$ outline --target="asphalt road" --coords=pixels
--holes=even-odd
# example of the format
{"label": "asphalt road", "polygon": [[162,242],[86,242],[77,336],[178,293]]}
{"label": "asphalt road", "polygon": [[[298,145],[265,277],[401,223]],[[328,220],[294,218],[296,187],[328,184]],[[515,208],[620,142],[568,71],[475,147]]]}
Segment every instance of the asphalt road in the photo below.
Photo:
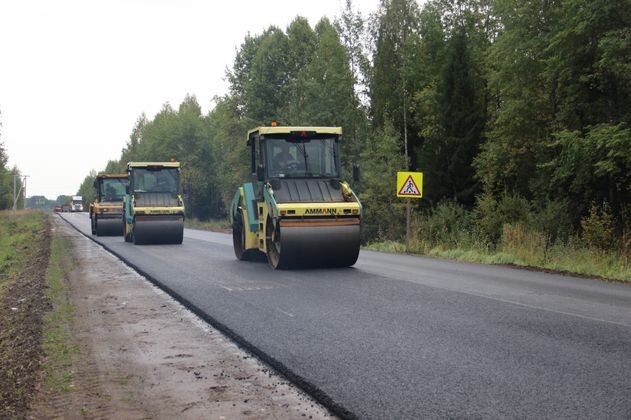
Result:
{"label": "asphalt road", "polygon": [[[270,356],[291,374],[317,389],[321,397],[363,419],[469,418],[631,418],[631,286],[502,267],[467,264],[410,256],[361,251],[358,263],[352,268],[325,270],[274,271],[264,263],[238,262],[233,256],[231,235],[186,229],[183,245],[133,246],[119,237],[98,237],[98,241],[125,258],[197,309],[243,338],[260,353]],[[89,236],[89,220],[86,214],[64,214],[65,218]]]}

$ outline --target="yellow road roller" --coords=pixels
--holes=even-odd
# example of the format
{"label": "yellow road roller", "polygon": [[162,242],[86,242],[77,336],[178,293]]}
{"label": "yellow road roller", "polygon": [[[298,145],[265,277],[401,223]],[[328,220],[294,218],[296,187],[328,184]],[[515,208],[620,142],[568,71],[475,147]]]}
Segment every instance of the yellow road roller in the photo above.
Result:
{"label": "yellow road roller", "polygon": [[[303,127],[274,125],[270,127],[258,127],[248,132],[247,143],[250,148],[252,173],[257,181],[244,184],[238,188],[232,201],[230,213],[232,222],[234,252],[238,260],[250,260],[263,253],[273,269],[312,267],[347,267],[356,263],[360,248],[360,225],[363,207],[348,183],[340,179],[339,144],[342,140],[342,129],[338,127]],[[354,168],[353,177],[358,178],[358,168]]]}
{"label": "yellow road roller", "polygon": [[124,230],[125,241],[137,244],[181,244],[183,240],[184,220],[185,209],[180,186],[180,174],[181,170],[179,162],[130,162],[127,166],[127,172],[129,180],[123,206]]}
{"label": "yellow road roller", "polygon": [[94,182],[95,194],[95,198],[94,202],[90,204],[89,212],[91,223],[91,230],[93,235],[101,236],[110,235],[123,235],[123,200],[125,196],[128,179],[128,174],[109,174],[103,173],[97,175]]}

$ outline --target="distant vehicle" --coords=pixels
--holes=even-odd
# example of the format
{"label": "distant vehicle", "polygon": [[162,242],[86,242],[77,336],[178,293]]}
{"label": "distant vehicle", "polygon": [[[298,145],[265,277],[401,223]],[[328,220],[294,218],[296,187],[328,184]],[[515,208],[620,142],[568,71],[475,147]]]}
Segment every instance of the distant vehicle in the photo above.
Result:
{"label": "distant vehicle", "polygon": [[72,196],[71,211],[74,212],[82,212],[83,210],[83,205],[82,196]]}
{"label": "distant vehicle", "polygon": [[53,211],[56,212],[62,212],[63,210],[62,206],[60,205],[56,205],[53,207]]}
{"label": "distant vehicle", "polygon": [[62,210],[60,211],[65,212],[71,212],[71,206],[68,204],[64,204],[63,206],[62,204]]}

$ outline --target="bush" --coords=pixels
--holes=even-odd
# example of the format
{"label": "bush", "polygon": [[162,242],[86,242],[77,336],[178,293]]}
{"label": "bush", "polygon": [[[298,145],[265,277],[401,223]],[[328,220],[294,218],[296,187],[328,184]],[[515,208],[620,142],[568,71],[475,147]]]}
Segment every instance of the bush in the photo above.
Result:
{"label": "bush", "polygon": [[419,242],[414,248],[426,248],[430,249],[437,246],[445,248],[458,248],[472,243],[472,226],[473,226],[471,213],[458,204],[452,201],[443,201],[436,206],[429,214],[425,214],[418,217],[414,220],[414,240]]}
{"label": "bush", "polygon": [[503,226],[507,224],[521,223],[529,226],[531,215],[530,204],[526,199],[516,194],[511,194],[504,192],[498,200],[489,193],[485,193],[478,197],[474,213],[476,231],[481,240],[491,246],[497,246],[501,237]]}
{"label": "bush", "polygon": [[591,206],[589,215],[581,219],[582,234],[582,238],[589,247],[593,249],[604,250],[615,248],[617,244],[613,218],[609,205],[605,202],[599,207],[594,204]]}
{"label": "bush", "polygon": [[548,250],[551,244],[548,234],[528,227],[521,223],[505,224],[502,231],[501,248],[503,252],[514,255],[523,262],[535,262],[538,264],[544,264],[548,257]]}

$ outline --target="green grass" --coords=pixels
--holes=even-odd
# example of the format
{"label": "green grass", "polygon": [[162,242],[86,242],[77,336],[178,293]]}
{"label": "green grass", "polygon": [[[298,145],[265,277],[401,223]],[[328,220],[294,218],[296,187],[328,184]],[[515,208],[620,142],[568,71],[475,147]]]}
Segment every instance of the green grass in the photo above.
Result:
{"label": "green grass", "polygon": [[485,264],[506,264],[571,273],[587,276],[594,276],[617,281],[631,282],[631,262],[628,256],[616,251],[591,250],[577,243],[557,244],[550,247],[538,246],[538,240],[531,241],[527,238],[519,243],[505,241],[494,251],[471,246],[464,247],[446,247],[442,246],[426,247],[415,243],[408,251],[404,243],[392,241],[386,241],[368,244],[365,249],[387,252],[393,252],[402,253],[407,252],[440,258]]}
{"label": "green grass", "polygon": [[73,356],[78,352],[78,348],[72,343],[72,337],[69,329],[73,313],[73,308],[68,296],[68,288],[65,278],[75,263],[71,259],[71,244],[68,239],[58,236],[53,236],[51,246],[51,255],[47,274],[48,296],[52,304],[52,309],[44,318],[44,333],[43,346],[46,357],[44,365],[45,377],[45,385],[48,390],[55,392],[71,392],[73,379],[72,366]]}
{"label": "green grass", "polygon": [[201,221],[197,219],[193,218],[189,218],[185,220],[185,227],[187,228],[203,230],[214,231],[223,231],[227,229],[231,229],[231,224],[229,219],[213,219],[206,221]]}
{"label": "green grass", "polygon": [[39,250],[39,236],[45,227],[45,213],[34,211],[21,211],[14,213],[10,211],[0,211],[0,297],[10,278],[20,273],[28,262]]}

